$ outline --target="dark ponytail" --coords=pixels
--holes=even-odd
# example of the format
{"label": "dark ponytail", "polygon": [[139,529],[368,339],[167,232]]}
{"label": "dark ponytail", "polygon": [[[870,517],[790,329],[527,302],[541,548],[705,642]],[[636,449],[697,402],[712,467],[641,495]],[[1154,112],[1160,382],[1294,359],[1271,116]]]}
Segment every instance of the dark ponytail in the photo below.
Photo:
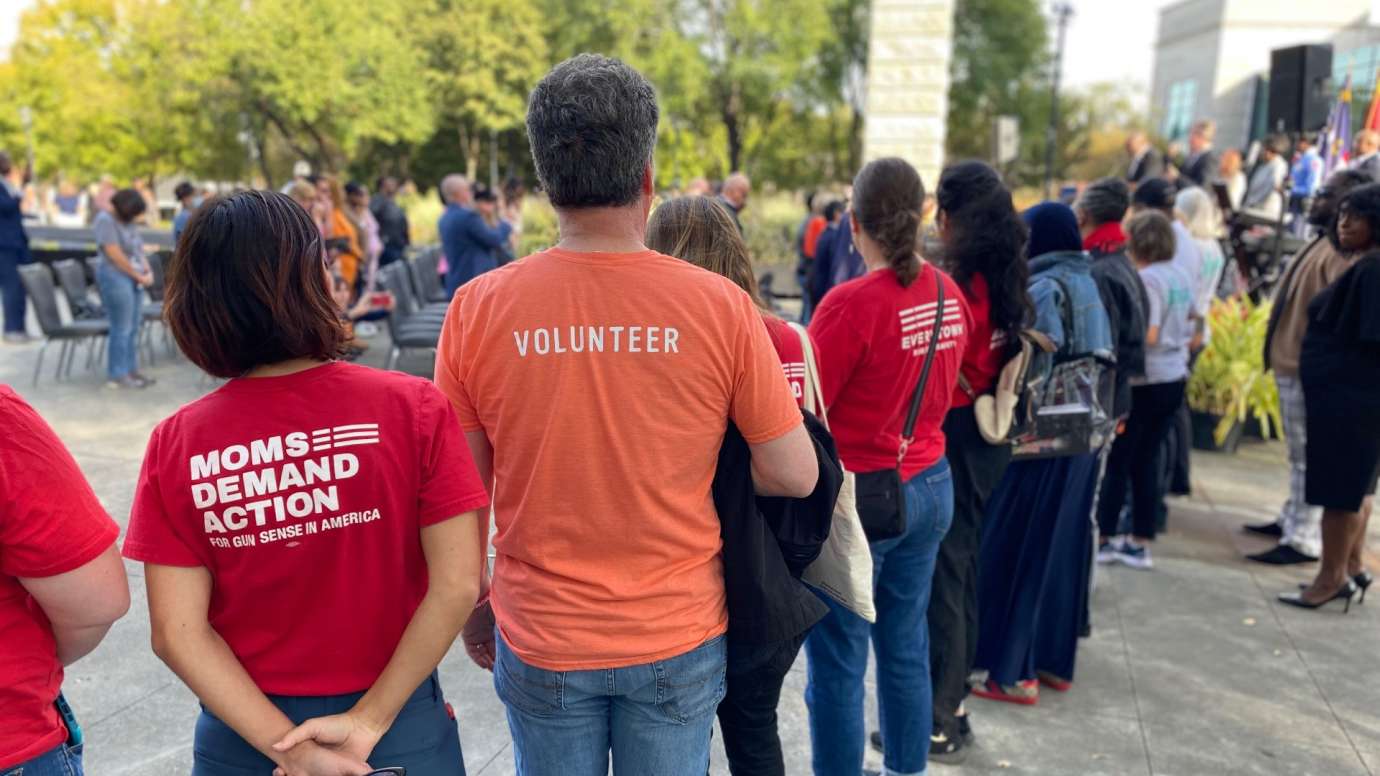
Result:
{"label": "dark ponytail", "polygon": [[892,157],[869,162],[856,176],[853,186],[853,212],[863,232],[880,245],[890,267],[894,270],[901,285],[907,288],[916,278],[920,267],[917,252],[924,197],[924,187],[918,172],[904,159]]}

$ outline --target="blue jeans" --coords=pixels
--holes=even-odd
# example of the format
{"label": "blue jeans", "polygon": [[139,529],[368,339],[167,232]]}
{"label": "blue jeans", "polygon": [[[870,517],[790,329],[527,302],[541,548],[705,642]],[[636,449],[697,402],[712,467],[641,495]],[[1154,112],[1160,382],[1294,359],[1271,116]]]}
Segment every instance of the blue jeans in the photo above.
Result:
{"label": "blue jeans", "polygon": [[716,710],[725,693],[726,639],[720,635],[688,653],[653,663],[622,668],[556,672],[524,664],[498,634],[494,678],[497,694],[505,705],[514,744],[517,776],[607,776],[611,750],[614,776],[703,776],[708,772],[712,726]]}
{"label": "blue jeans", "polygon": [[953,519],[953,484],[948,460],[943,459],[905,483],[907,531],[900,537],[871,544],[877,622],[872,625],[825,597],[831,610],[807,638],[808,680],[806,692],[813,748],[813,769],[816,776],[851,776],[861,773],[864,753],[864,680],[870,635],[877,662],[876,679],[882,735],[885,744],[884,775],[911,776],[925,773],[933,718],[927,614],[937,553]]}
{"label": "blue jeans", "polygon": [[97,267],[95,275],[102,303],[110,322],[110,330],[108,340],[108,377],[112,380],[119,380],[137,370],[137,341],[142,314],[142,304],[138,286],[134,279],[117,269],[107,261],[102,261]]}
{"label": "blue jeans", "polygon": [[21,260],[21,253],[18,249],[0,248],[0,308],[3,308],[3,333],[23,333],[25,329],[26,296],[18,270]]}
{"label": "blue jeans", "polygon": [[[406,702],[392,726],[379,742],[367,761],[374,768],[401,766],[417,776],[464,776],[465,771],[456,721],[442,694],[437,676],[434,672]],[[266,776],[274,771],[274,763],[248,743],[224,722],[204,708],[196,722],[192,776]],[[295,724],[317,717],[342,713],[351,709],[362,696],[363,692],[332,696],[269,696],[270,700]]]}
{"label": "blue jeans", "polygon": [[82,759],[82,746],[71,747],[65,743],[37,757],[4,770],[0,772],[0,776],[83,776]]}

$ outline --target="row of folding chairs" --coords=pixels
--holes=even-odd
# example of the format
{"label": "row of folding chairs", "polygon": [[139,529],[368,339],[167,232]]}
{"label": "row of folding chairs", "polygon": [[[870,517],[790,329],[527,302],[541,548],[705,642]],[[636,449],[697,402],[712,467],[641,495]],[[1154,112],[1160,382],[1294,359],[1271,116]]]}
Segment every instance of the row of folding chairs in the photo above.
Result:
{"label": "row of folding chairs", "polygon": [[[38,384],[46,352],[50,345],[58,342],[59,350],[54,379],[70,378],[78,350],[85,345],[87,369],[93,369],[103,362],[105,351],[103,345],[109,333],[110,323],[101,306],[98,293],[92,281],[101,258],[94,256],[82,261],[67,259],[52,264],[32,263],[19,267],[21,280],[44,338],[36,361],[33,383]],[[155,363],[154,328],[162,328],[165,347],[172,353],[171,339],[162,321],[162,302],[164,275],[163,255],[155,253],[147,257],[154,279],[142,311],[142,323],[139,342],[145,359],[151,364]],[[60,292],[68,312],[65,316],[59,301]]]}
{"label": "row of folding chairs", "polygon": [[419,350],[435,353],[448,303],[437,273],[439,261],[439,248],[426,248],[413,258],[392,263],[380,270],[385,288],[394,294],[395,306],[387,322],[391,345],[385,368],[395,369],[403,355]]}

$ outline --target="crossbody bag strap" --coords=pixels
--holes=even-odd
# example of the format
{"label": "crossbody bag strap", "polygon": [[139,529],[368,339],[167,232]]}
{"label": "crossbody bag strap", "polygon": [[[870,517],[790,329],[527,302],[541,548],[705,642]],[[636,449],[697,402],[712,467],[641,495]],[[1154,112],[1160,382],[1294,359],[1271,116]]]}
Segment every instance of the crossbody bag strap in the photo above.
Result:
{"label": "crossbody bag strap", "polygon": [[913,435],[925,389],[939,344],[939,339],[946,311],[946,294],[942,275],[930,265],[935,276],[937,288],[936,313],[928,348],[917,384],[912,397],[902,434],[902,441],[898,456],[898,467],[903,460],[913,439]]}
{"label": "crossbody bag strap", "polygon": [[826,429],[830,428],[821,385],[821,380],[812,342],[807,330],[803,325],[792,322],[788,324],[796,333],[800,340],[805,369],[804,384],[804,407],[816,415]]}
{"label": "crossbody bag strap", "polygon": [[978,395],[966,377],[960,372],[958,379],[958,387],[971,399],[976,400]]}

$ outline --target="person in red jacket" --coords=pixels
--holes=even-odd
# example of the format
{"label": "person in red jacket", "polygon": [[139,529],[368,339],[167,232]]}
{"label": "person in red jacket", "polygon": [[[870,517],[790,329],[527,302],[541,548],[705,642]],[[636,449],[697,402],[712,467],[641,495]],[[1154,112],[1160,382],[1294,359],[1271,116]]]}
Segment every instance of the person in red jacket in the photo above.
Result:
{"label": "person in red jacket", "polygon": [[[924,199],[923,184],[913,166],[898,158],[870,162],[855,178],[850,230],[868,271],[832,289],[817,309],[809,329],[817,344],[822,387],[840,457],[848,471],[863,473],[896,468],[899,464],[906,505],[906,530],[900,537],[872,543],[877,621],[874,626],[830,601],[831,612],[813,630],[805,645],[810,666],[808,692],[815,776],[860,773],[864,746],[863,699],[869,640],[875,643],[886,769],[893,774],[925,773],[933,713],[927,611],[937,552],[953,518],[953,484],[945,452],[944,418],[950,407],[973,323],[961,290],[951,278],[919,255],[918,237]],[[935,354],[911,440],[902,440],[903,426],[928,350]],[[945,291],[942,310],[937,299],[941,283]],[[942,324],[933,340],[936,319]]]}
{"label": "person in red jacket", "polygon": [[64,669],[95,649],[110,628],[129,608],[129,594],[124,568],[114,544],[120,529],[104,510],[67,449],[40,416],[8,386],[0,385],[0,502],[0,774],[81,774],[81,732],[60,694]]}

